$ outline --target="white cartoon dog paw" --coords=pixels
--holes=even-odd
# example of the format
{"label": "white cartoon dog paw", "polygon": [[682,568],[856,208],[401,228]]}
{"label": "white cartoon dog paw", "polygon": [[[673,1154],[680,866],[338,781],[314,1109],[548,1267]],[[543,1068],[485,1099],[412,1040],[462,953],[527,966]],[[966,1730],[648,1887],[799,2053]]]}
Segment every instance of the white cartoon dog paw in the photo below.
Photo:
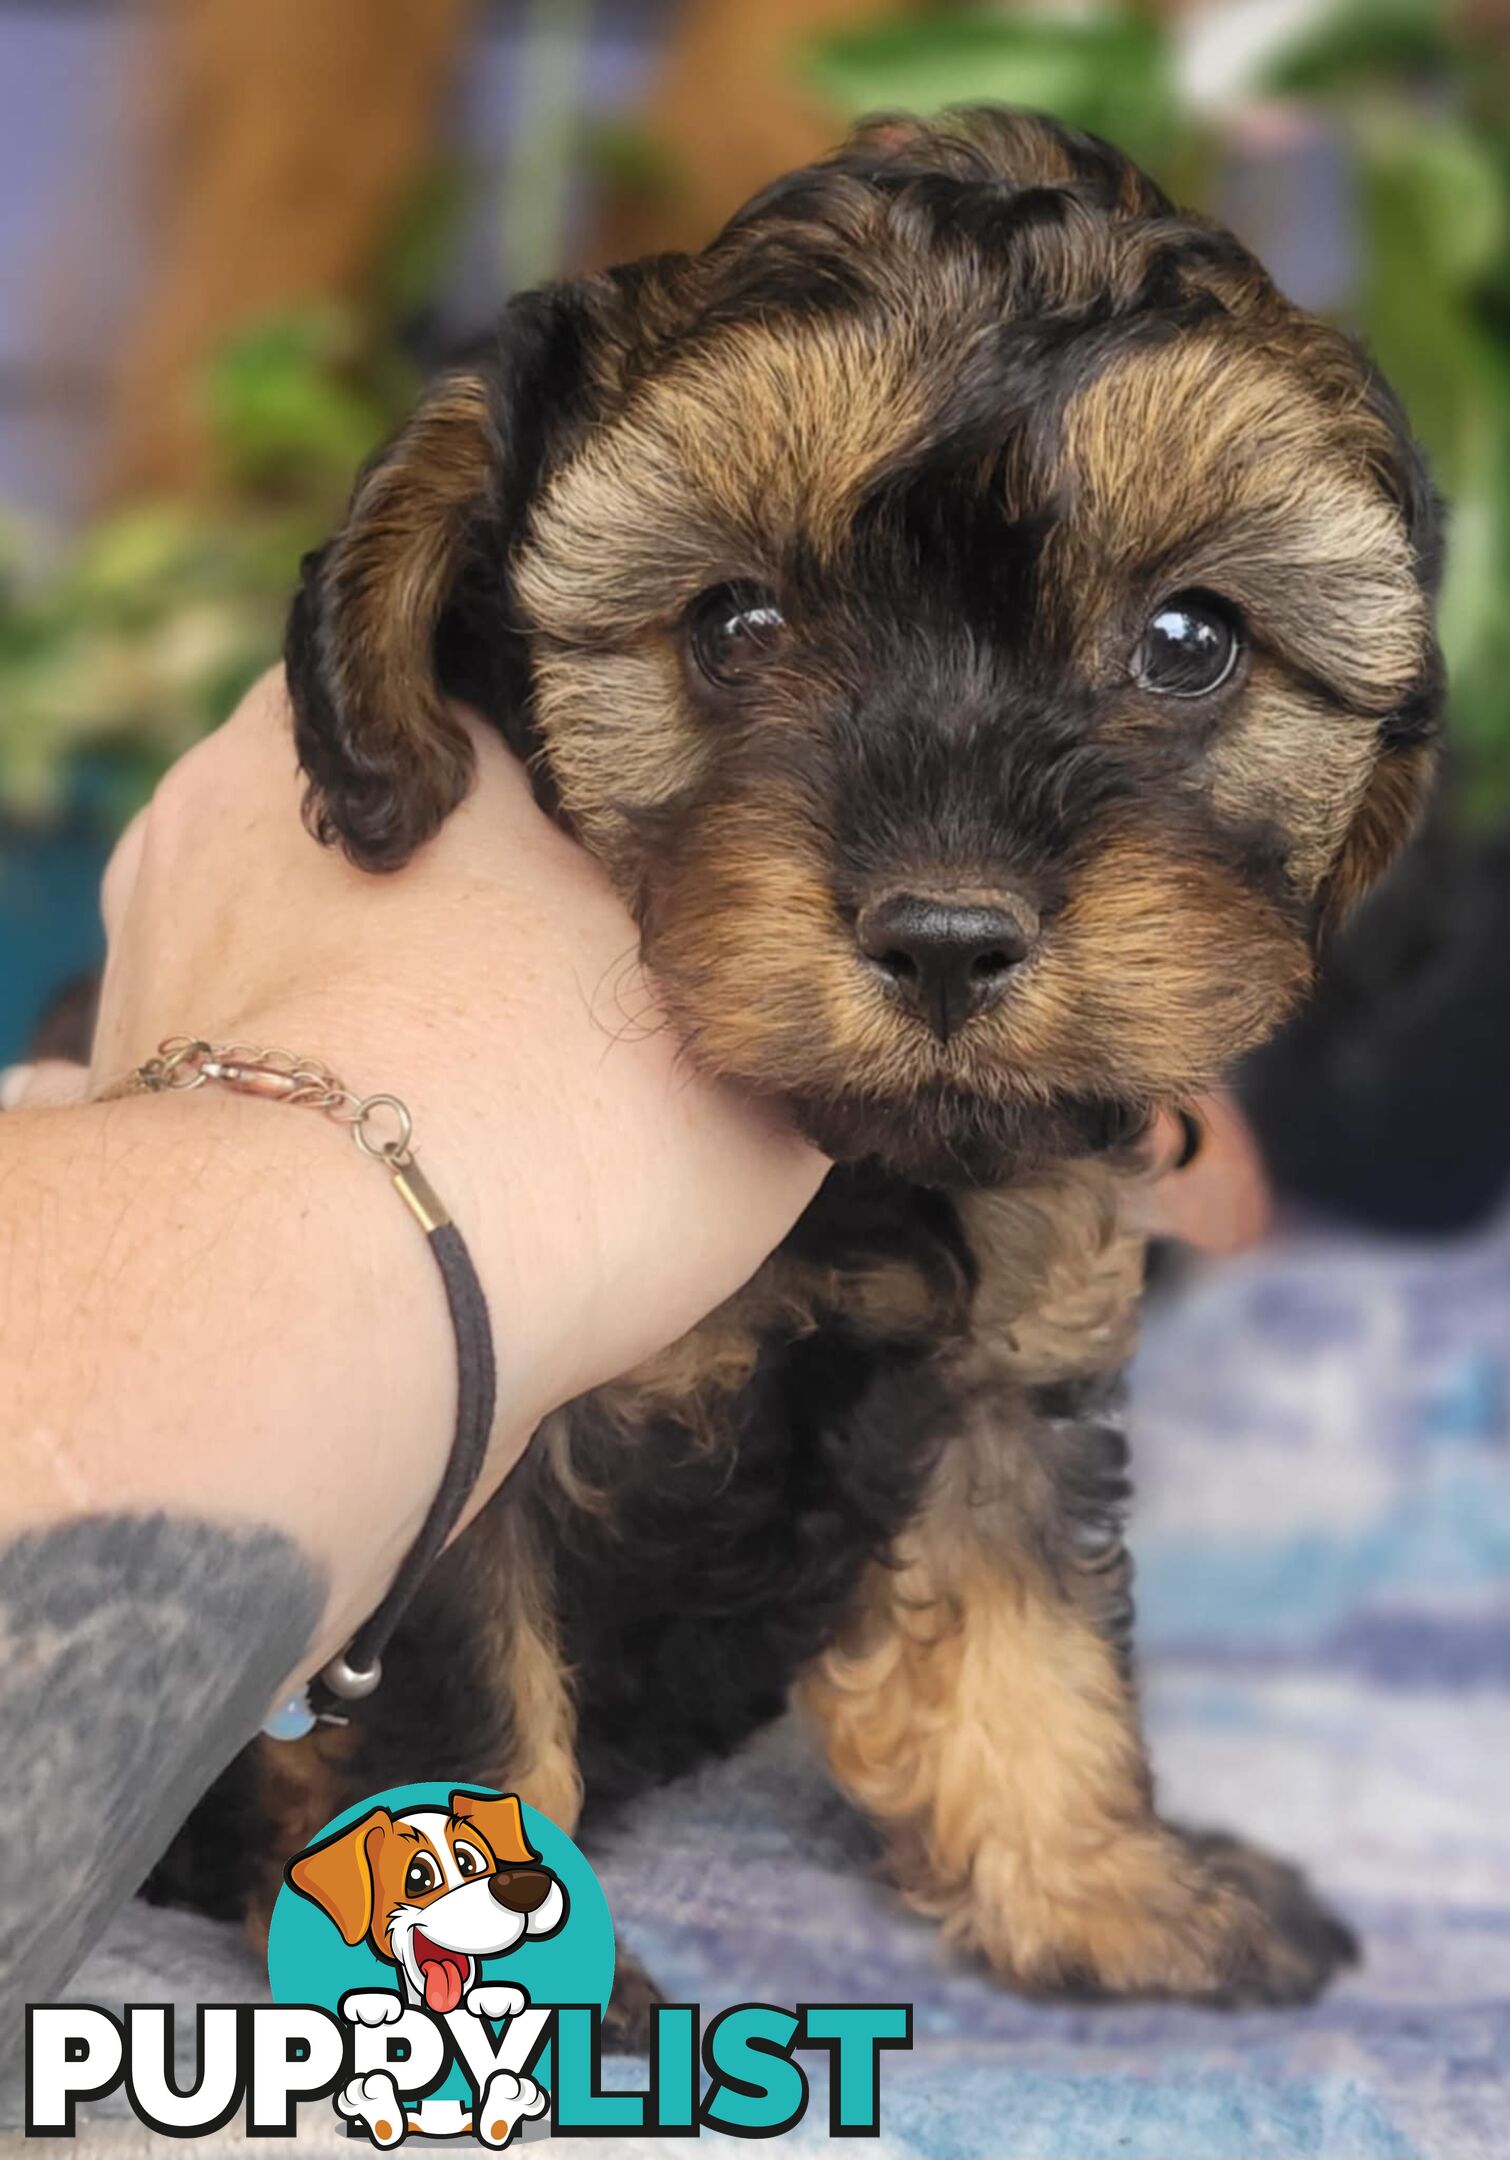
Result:
{"label": "white cartoon dog paw", "polygon": [[395,2080],[387,2072],[379,2071],[354,2077],[334,2095],[334,2103],[338,2114],[362,2125],[376,2145],[385,2149],[398,2145],[404,2139],[406,2126],[404,2112]]}
{"label": "white cartoon dog paw", "polygon": [[372,2027],[399,2021],[404,2012],[404,2001],[398,1993],[384,1990],[360,1990],[349,1992],[340,2001],[340,2015],[348,2021]]}
{"label": "white cartoon dog paw", "polygon": [[472,2016],[494,2020],[504,2020],[519,2015],[529,2006],[529,1997],[521,1987],[505,1983],[485,1982],[472,1986],[465,1998],[464,2007]]}
{"label": "white cartoon dog paw", "polygon": [[549,2104],[547,2093],[532,2079],[519,2077],[506,2070],[497,2070],[489,2077],[475,2115],[475,2134],[482,2144],[498,2150],[508,2143],[518,2123],[544,2114]]}

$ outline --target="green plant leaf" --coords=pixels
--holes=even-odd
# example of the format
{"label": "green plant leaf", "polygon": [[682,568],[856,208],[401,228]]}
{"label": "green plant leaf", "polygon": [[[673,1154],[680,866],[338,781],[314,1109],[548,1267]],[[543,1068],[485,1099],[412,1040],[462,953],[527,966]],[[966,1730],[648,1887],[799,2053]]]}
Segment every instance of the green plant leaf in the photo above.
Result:
{"label": "green plant leaf", "polygon": [[590,121],[583,130],[582,155],[588,171],[599,182],[648,199],[664,200],[673,194],[683,178],[683,168],[674,151],[647,126],[630,119],[602,118]]}
{"label": "green plant leaf", "polygon": [[384,313],[401,322],[417,312],[433,297],[449,261],[473,176],[460,159],[438,160],[408,192],[380,253],[374,281],[376,302]]}
{"label": "green plant leaf", "polygon": [[1262,87],[1278,94],[1312,96],[1340,91],[1353,93],[1370,83],[1420,77],[1455,63],[1461,49],[1440,0],[1340,0],[1275,56],[1265,69]]}
{"label": "green plant leaf", "polygon": [[1505,172],[1489,147],[1462,123],[1449,119],[1434,121],[1394,100],[1364,109],[1357,131],[1369,191],[1373,246],[1393,260],[1414,255],[1433,282],[1466,287],[1489,275],[1500,263],[1508,234]]}
{"label": "green plant leaf", "polygon": [[1072,124],[1106,134],[1139,155],[1166,152],[1180,125],[1165,35],[1154,23],[1122,9],[1078,15],[947,11],[824,38],[810,45],[800,59],[804,74],[820,91],[850,115],[891,108],[928,114],[955,104],[990,101],[1049,111]]}
{"label": "green plant leaf", "polygon": [[319,483],[321,476],[343,476],[345,480],[390,429],[398,413],[363,370],[363,341],[352,315],[336,306],[319,306],[266,321],[239,336],[206,372],[202,393],[222,456],[232,477],[249,488]]}

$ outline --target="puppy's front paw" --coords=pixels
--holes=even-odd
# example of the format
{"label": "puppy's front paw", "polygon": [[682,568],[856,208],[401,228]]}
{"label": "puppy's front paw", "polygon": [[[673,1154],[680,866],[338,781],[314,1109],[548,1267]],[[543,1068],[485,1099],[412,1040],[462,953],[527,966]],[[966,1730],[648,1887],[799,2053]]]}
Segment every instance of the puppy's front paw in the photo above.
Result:
{"label": "puppy's front paw", "polygon": [[464,2007],[472,2016],[494,2020],[506,2020],[519,2014],[529,2007],[529,1997],[522,1988],[508,1983],[485,1982],[475,1985],[464,1998]]}
{"label": "puppy's front paw", "polygon": [[548,2107],[548,2095],[532,2078],[517,2076],[506,2070],[498,2070],[489,2077],[476,2113],[475,2134],[484,2145],[498,2150],[508,2143],[519,2121],[541,2116]]}
{"label": "puppy's front paw", "polygon": [[374,2144],[385,2149],[398,2145],[404,2139],[406,2127],[404,2112],[395,2080],[387,2072],[377,2071],[353,2078],[333,2096],[338,2114],[365,2127]]}
{"label": "puppy's front paw", "polygon": [[1033,1994],[1177,1998],[1224,2009],[1309,2003],[1358,1952],[1352,1933],[1315,1898],[1298,1869],[1228,1836],[1187,1834],[1160,1822],[1129,1831],[1046,1880],[1014,1874],[1010,1895],[999,1907],[982,1900],[976,1885],[943,1917],[952,1936],[983,1949],[1004,1976]]}
{"label": "puppy's front paw", "polygon": [[358,1990],[347,1993],[340,2001],[340,2014],[348,2021],[371,2027],[398,2021],[404,2013],[404,2001],[397,1992],[389,1990]]}
{"label": "puppy's front paw", "polygon": [[1237,1915],[1226,1937],[1209,1999],[1222,2006],[1285,2005],[1312,2001],[1340,1971],[1359,1962],[1360,1950],[1356,1935],[1317,1896],[1298,1867],[1222,1832],[1185,1835],[1186,1847],[1204,1863],[1214,1881],[1233,1896]]}

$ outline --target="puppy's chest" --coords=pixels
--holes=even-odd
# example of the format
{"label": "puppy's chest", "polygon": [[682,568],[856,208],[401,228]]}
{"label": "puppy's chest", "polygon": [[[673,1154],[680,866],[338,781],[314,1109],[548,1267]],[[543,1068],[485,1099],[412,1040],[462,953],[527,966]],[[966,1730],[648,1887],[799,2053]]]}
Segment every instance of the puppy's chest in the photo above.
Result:
{"label": "puppy's chest", "polygon": [[568,1412],[546,1444],[566,1482],[586,1432],[651,1443],[656,1455],[739,1452],[751,1445],[751,1429],[807,1389],[814,1416],[849,1405],[875,1375],[925,1364],[951,1393],[991,1384],[1031,1386],[1111,1371],[1125,1362],[1134,1342],[1144,1247],[1118,1223],[1115,1173],[1099,1163],[1074,1163],[1007,1189],[945,1195],[865,1169],[837,1169],[783,1245],[744,1288],[680,1341]]}
{"label": "puppy's chest", "polygon": [[1125,1357],[1136,1290],[1133,1257],[1097,1180],[1066,1172],[1024,1194],[947,1198],[839,1174],[777,1255],[742,1294],[649,1366],[558,1414],[532,1451],[521,1493],[548,1576],[562,1655],[575,1676],[581,1762],[590,1798],[620,1795],[730,1746],[779,1710],[786,1688],[844,1624],[868,1568],[917,1516],[948,1450],[981,1444],[977,1399],[987,1397],[997,1445],[1011,1450],[1034,1385],[1115,1368]]}

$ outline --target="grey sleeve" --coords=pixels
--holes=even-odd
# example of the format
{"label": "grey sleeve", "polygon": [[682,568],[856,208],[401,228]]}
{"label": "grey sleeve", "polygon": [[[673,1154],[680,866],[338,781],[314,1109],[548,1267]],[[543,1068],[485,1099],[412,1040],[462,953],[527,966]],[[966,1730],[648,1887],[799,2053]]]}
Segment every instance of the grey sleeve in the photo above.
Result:
{"label": "grey sleeve", "polygon": [[0,2085],[10,2082],[24,2045],[24,2004],[55,2000],[107,1919],[137,1888],[203,1790],[257,1729],[280,1682],[297,1663],[313,1635],[326,1599],[317,1569],[284,1534],[153,1514],[92,1516],[21,1536],[0,1547],[0,1994]]}

